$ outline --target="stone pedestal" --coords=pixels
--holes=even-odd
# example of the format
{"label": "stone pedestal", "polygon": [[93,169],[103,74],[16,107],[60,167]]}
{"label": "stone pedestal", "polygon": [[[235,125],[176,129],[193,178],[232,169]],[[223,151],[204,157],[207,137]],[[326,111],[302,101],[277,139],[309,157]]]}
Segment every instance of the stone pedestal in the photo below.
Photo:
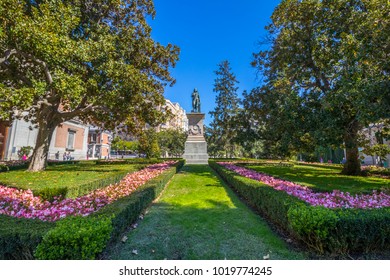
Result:
{"label": "stone pedestal", "polygon": [[186,161],[186,164],[208,164],[207,144],[204,137],[204,127],[203,122],[205,114],[201,113],[187,113],[188,123],[188,136],[187,140],[185,144],[185,152],[183,157]]}

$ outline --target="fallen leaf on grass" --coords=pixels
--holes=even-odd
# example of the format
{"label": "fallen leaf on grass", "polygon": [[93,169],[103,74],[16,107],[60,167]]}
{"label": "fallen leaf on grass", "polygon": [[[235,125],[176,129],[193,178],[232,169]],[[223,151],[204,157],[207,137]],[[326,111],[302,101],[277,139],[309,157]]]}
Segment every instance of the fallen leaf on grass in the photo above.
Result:
{"label": "fallen leaf on grass", "polygon": [[127,241],[128,237],[126,236],[125,236],[120,240],[124,243]]}

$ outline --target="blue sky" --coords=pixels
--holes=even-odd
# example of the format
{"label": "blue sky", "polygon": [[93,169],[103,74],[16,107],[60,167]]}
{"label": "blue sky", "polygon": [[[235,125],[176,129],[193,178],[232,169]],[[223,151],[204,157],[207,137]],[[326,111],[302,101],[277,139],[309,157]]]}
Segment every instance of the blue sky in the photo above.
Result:
{"label": "blue sky", "polygon": [[244,90],[250,90],[260,83],[256,78],[256,71],[250,65],[252,54],[260,49],[258,42],[262,40],[266,34],[264,27],[270,23],[270,16],[280,0],[263,1],[259,0],[224,0],[155,0],[156,18],[149,23],[152,27],[152,38],[165,45],[169,43],[175,44],[181,49],[179,61],[176,66],[171,72],[176,81],[175,86],[166,88],[165,97],[173,102],[178,102],[187,112],[191,112],[191,94],[194,88],[198,89],[201,98],[202,112],[207,114],[205,122],[207,125],[211,120],[208,112],[214,109],[216,95],[213,91],[214,80],[216,76],[214,72],[221,61],[226,60],[230,62],[232,70],[239,82],[239,95]]}

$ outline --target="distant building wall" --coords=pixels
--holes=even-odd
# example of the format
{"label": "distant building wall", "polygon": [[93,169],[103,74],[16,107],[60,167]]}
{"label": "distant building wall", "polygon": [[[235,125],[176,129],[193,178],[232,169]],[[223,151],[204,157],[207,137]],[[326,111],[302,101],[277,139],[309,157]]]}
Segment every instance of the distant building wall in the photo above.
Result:
{"label": "distant building wall", "polygon": [[[48,159],[56,159],[56,153],[60,152],[58,159],[63,160],[63,152],[69,152],[71,157],[75,159],[86,159],[87,145],[88,127],[76,121],[68,121],[59,126],[54,130],[49,149]],[[27,122],[23,120],[15,120],[9,128],[6,146],[4,150],[4,159],[9,160],[14,160],[18,159],[17,151],[18,152],[22,146],[28,146],[35,147],[38,130],[34,128],[31,122]],[[73,140],[73,144],[69,142]]]}

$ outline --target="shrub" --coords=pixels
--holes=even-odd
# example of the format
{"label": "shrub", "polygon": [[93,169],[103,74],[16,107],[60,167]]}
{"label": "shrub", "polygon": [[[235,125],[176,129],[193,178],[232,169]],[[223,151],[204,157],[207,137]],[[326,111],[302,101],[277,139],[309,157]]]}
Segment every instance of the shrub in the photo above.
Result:
{"label": "shrub", "polygon": [[25,161],[19,160],[16,160],[12,161],[4,161],[4,162],[0,164],[0,172],[5,172],[10,171],[23,169],[27,169],[29,163]]}
{"label": "shrub", "polygon": [[9,171],[9,167],[8,166],[4,164],[0,164],[0,172],[5,172]]}
{"label": "shrub", "polygon": [[58,221],[56,227],[48,232],[43,238],[42,242],[38,246],[35,255],[36,259],[46,259],[51,260],[66,259],[81,260],[94,259],[96,255],[102,252],[108,240],[109,240],[112,229],[111,219],[107,217],[105,218],[98,218],[77,216],[75,217],[71,217]]}
{"label": "shrub", "polygon": [[125,164],[151,164],[160,163],[167,159],[165,159],[163,160],[154,158],[154,159],[139,158],[135,158],[133,159],[118,159],[102,160],[98,160],[97,159],[96,164],[101,165],[106,165]]}
{"label": "shrub", "polygon": [[33,259],[34,252],[36,248],[41,241],[43,236],[52,228],[56,225],[54,223],[44,222],[37,219],[33,220],[32,219],[16,218],[4,215],[0,215],[0,259]]}

